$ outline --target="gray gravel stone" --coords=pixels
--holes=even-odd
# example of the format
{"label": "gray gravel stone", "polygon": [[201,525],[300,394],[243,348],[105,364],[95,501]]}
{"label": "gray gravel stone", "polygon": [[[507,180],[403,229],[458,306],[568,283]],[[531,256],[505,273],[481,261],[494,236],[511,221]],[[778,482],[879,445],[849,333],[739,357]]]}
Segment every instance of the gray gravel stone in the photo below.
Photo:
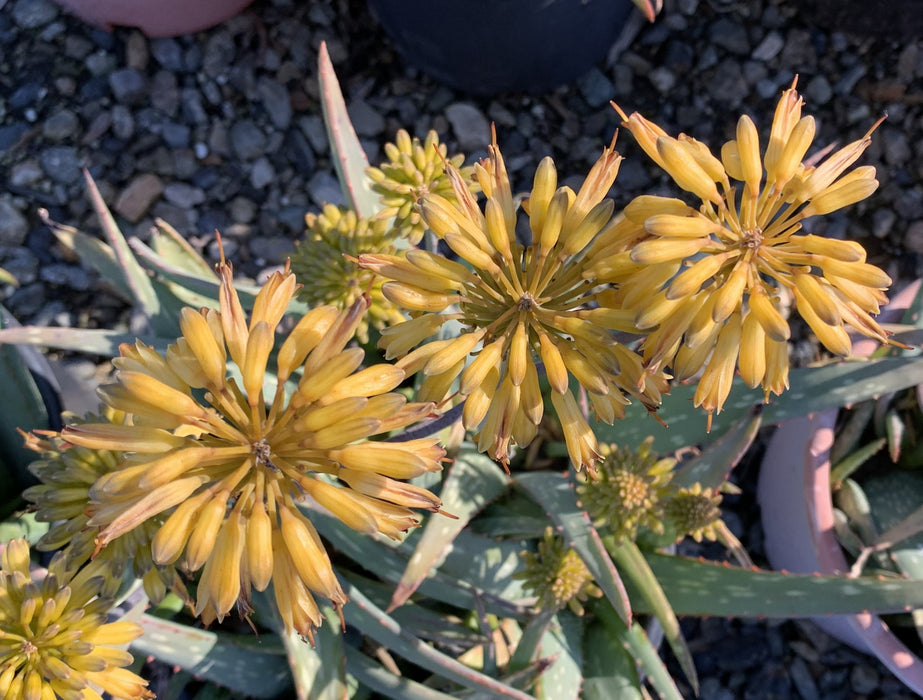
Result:
{"label": "gray gravel stone", "polygon": [[160,197],[164,190],[163,184],[159,177],[149,172],[135,177],[121,193],[115,204],[116,211],[122,216],[131,222],[136,223],[144,216],[156,200]]}
{"label": "gray gravel stone", "polygon": [[383,133],[385,124],[383,117],[366,101],[361,99],[357,99],[350,102],[348,106],[348,113],[358,136],[373,137],[377,137]]}
{"label": "gray gravel stone", "polygon": [[249,248],[252,254],[257,258],[264,261],[269,264],[277,264],[284,263],[295,247],[292,240],[288,238],[280,236],[266,236],[264,237],[254,237],[249,242]]}
{"label": "gray gravel stone", "polygon": [[205,192],[198,188],[181,182],[175,182],[166,185],[163,190],[163,195],[166,200],[180,208],[186,209],[190,209],[203,203],[206,199]]}
{"label": "gray gravel stone", "polygon": [[615,89],[613,83],[598,68],[594,67],[578,78],[577,84],[581,94],[590,106],[594,107],[598,107],[607,103],[612,98]]}
{"label": "gray gravel stone", "polygon": [[183,57],[182,50],[177,40],[172,38],[161,38],[159,39],[154,39],[150,42],[149,49],[152,56],[165,70],[175,73],[180,73],[183,69]]}
{"label": "gray gravel stone", "polygon": [[483,113],[473,104],[462,102],[456,102],[446,107],[445,114],[451,126],[458,143],[459,150],[466,153],[486,148],[490,141],[490,125]]}
{"label": "gray gravel stone", "polygon": [[109,76],[109,84],[116,101],[135,106],[143,104],[148,100],[148,82],[145,74],[135,68],[125,68],[112,72]]}
{"label": "gray gravel stone", "polygon": [[259,189],[264,188],[274,181],[276,174],[274,169],[268,158],[264,157],[260,157],[254,162],[250,176],[250,182],[254,188]]}
{"label": "gray gravel stone", "polygon": [[[230,146],[238,157],[244,160],[252,160],[257,158],[265,152],[267,142],[266,135],[252,120],[242,120],[234,123],[231,127],[229,133]],[[211,150],[216,150],[213,145]]]}
{"label": "gray gravel stone", "polygon": [[18,246],[24,243],[28,230],[28,222],[18,208],[14,205],[9,197],[0,197],[0,245],[9,246]]}
{"label": "gray gravel stone", "polygon": [[83,162],[76,149],[70,146],[54,146],[43,150],[39,155],[40,164],[46,175],[56,182],[70,185],[80,179]]}
{"label": "gray gravel stone", "polygon": [[326,171],[317,171],[310,179],[307,183],[307,188],[308,194],[312,201],[316,206],[321,207],[326,202],[338,205],[346,203],[338,181],[333,175]]}
{"label": "gray gravel stone", "polygon": [[58,111],[45,120],[42,126],[42,133],[44,137],[52,141],[64,141],[73,138],[77,131],[80,125],[79,119],[73,111],[65,108]]}
{"label": "gray gravel stone", "polygon": [[35,29],[44,26],[55,19],[59,12],[58,6],[50,0],[16,0],[12,6],[11,14],[14,22],[23,29]]}
{"label": "gray gravel stone", "polygon": [[66,287],[78,291],[84,291],[89,289],[92,282],[89,273],[79,266],[60,263],[42,266],[39,271],[39,276],[42,281],[49,284]]}
{"label": "gray gravel stone", "polygon": [[30,159],[14,164],[11,169],[9,179],[10,184],[16,187],[22,187],[34,184],[42,178],[43,174],[43,170],[37,161]]}
{"label": "gray gravel stone", "polygon": [[714,21],[709,30],[709,37],[714,44],[736,55],[748,55],[751,49],[745,27],[741,24],[724,17]]}
{"label": "gray gravel stone", "polygon": [[274,126],[281,131],[288,128],[291,122],[293,112],[288,92],[284,86],[265,76],[258,81],[257,91],[264,108]]}
{"label": "gray gravel stone", "polygon": [[824,105],[829,102],[833,94],[833,90],[825,76],[821,75],[816,75],[804,87],[805,98],[809,105]]}
{"label": "gray gravel stone", "polygon": [[763,39],[755,49],[751,55],[754,60],[765,62],[771,61],[782,51],[785,41],[782,35],[776,31],[770,31]]}

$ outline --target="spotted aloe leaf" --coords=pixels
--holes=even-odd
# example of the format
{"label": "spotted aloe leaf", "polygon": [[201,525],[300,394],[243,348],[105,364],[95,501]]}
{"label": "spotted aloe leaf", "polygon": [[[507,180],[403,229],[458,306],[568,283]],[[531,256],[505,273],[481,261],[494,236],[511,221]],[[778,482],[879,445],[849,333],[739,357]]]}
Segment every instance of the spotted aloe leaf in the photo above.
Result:
{"label": "spotted aloe leaf", "polygon": [[292,674],[298,700],[345,700],[348,695],[343,637],[338,616],[330,607],[325,607],[323,611],[327,621],[315,632],[315,645],[309,645],[294,632],[288,634],[282,633],[281,638]]}
{"label": "spotted aloe leaf", "polygon": [[[822,367],[794,369],[790,374],[791,389],[777,397],[772,397],[762,414],[763,424],[769,424],[846,405],[878,396],[885,392],[898,390],[923,383],[923,357],[892,357],[866,361],[845,361]],[[695,390],[695,385],[676,385],[664,399],[658,414],[670,427],[661,428],[642,406],[629,406],[626,418],[612,426],[600,422],[593,428],[601,441],[622,444],[639,444],[647,435],[654,435],[654,449],[664,454],[689,445],[696,445],[718,438],[754,406],[762,402],[762,393],[748,388],[738,377],[721,413],[714,416],[711,434],[706,433],[706,418],[704,412],[689,411]]]}
{"label": "spotted aloe leaf", "polygon": [[700,483],[702,487],[716,489],[728,478],[729,474],[752,445],[762,423],[762,405],[757,405],[750,408],[724,435],[712,442],[697,456],[684,462],[675,470],[672,481],[677,487],[691,487],[696,483]]}
{"label": "spotted aloe leaf", "polygon": [[465,449],[458,454],[449,471],[440,494],[443,510],[452,514],[453,518],[440,515],[429,517],[411,558],[392,597],[389,610],[398,607],[411,596],[431,569],[438,566],[451,547],[454,540],[475,514],[507,488],[509,480],[497,464],[484,455],[470,449]]}
{"label": "spotted aloe leaf", "polygon": [[554,616],[544,633],[541,644],[541,652],[543,656],[552,658],[553,662],[542,675],[539,680],[537,697],[541,700],[576,700],[580,695],[583,679],[582,620],[566,609]]}
{"label": "spotted aloe leaf", "polygon": [[0,330],[0,344],[20,344],[37,345],[104,356],[118,355],[118,346],[123,343],[134,343],[137,338],[152,346],[159,352],[165,352],[168,343],[165,339],[146,336],[139,337],[135,335],[115,331],[96,329],[78,329],[55,327],[44,327],[25,326]]}
{"label": "spotted aloe leaf", "polygon": [[618,572],[603,544],[598,533],[591,523],[588,515],[579,507],[573,486],[564,474],[548,472],[532,472],[515,476],[516,483],[528,492],[531,497],[543,507],[560,530],[566,541],[578,553],[599,586],[624,622],[630,625],[631,611],[627,594]]}
{"label": "spotted aloe leaf", "polygon": [[[923,607],[923,590],[918,581],[786,573],[731,566],[727,564],[645,552],[645,557],[677,615],[792,618],[867,612],[880,614],[902,612],[910,608]],[[633,605],[639,612],[651,612],[643,596],[627,580]]]}
{"label": "spotted aloe leaf", "polygon": [[292,680],[284,649],[278,637],[269,635],[258,638],[204,630],[144,613],[139,621],[145,633],[132,642],[132,651],[141,656],[153,656],[161,661],[192,673],[198,677],[254,698],[274,698],[291,688]]}
{"label": "spotted aloe leaf", "polygon": [[587,700],[610,700],[615,697],[624,700],[642,700],[643,696],[640,687],[640,681],[635,660],[616,634],[612,634],[598,618],[587,625],[583,640],[583,650],[584,658],[582,699]]}
{"label": "spotted aloe leaf", "polygon": [[612,545],[609,550],[621,572],[625,575],[626,579],[632,582],[650,608],[661,625],[665,636],[683,671],[697,695],[698,692],[698,679],[692,656],[681,630],[675,613],[660,584],[637,545],[632,541],[626,541],[618,545]]}
{"label": "spotted aloe leaf", "polygon": [[510,685],[466,666],[449,655],[445,654],[403,629],[399,623],[379,607],[356,586],[344,581],[344,589],[351,602],[342,608],[346,622],[361,630],[369,637],[395,654],[428,671],[476,692],[491,693],[498,698],[511,698],[515,700],[534,700],[529,694]]}
{"label": "spotted aloe leaf", "polygon": [[349,205],[361,217],[370,218],[382,208],[377,195],[371,189],[370,182],[365,173],[369,163],[363,148],[351,123],[341,89],[326,47],[326,42],[321,42],[318,54],[318,74],[320,86],[322,110],[330,144],[333,163],[345,197]]}
{"label": "spotted aloe leaf", "polygon": [[[441,602],[470,610],[482,606],[486,612],[503,617],[526,618],[528,609],[514,601],[523,597],[519,581],[510,581],[509,574],[518,566],[520,546],[508,543],[500,543],[463,531],[455,540],[452,550],[441,567],[421,582],[418,592]],[[385,543],[364,537],[358,537],[338,520],[313,512],[310,517],[320,533],[339,551],[385,581],[397,582],[405,571],[412,548],[390,549]]]}

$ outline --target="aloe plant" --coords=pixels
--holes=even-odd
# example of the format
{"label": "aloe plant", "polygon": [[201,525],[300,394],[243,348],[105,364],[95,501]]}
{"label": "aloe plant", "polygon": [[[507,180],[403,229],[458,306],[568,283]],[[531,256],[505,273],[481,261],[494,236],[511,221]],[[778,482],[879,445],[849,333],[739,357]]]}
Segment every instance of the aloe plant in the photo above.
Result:
{"label": "aloe plant", "polygon": [[[906,581],[795,575],[687,559],[663,551],[677,533],[648,531],[636,538],[619,539],[584,508],[558,425],[548,422],[541,464],[527,453],[508,473],[450,427],[460,417],[460,406],[433,422],[410,429],[414,437],[442,431],[452,460],[442,477],[427,473],[414,483],[439,493],[443,510],[401,541],[387,542],[360,535],[321,509],[310,509],[311,520],[332,551],[347,603],[340,611],[327,606],[313,645],[287,632],[270,595],[254,594],[251,621],[260,636],[230,625],[201,630],[174,595],[138,618],[146,633],[132,644],[136,653],[183,669],[171,686],[172,693],[194,680],[208,682],[218,698],[233,693],[269,698],[293,691],[300,698],[365,697],[371,692],[394,698],[585,698],[682,697],[656,643],[658,627],[689,683],[697,688],[696,670],[677,618],[682,615],[797,617],[864,611],[883,613],[923,607],[923,588]],[[665,456],[692,445],[702,447],[697,456],[678,462],[670,477],[677,489],[720,489],[763,425],[923,382],[923,359],[905,356],[792,371],[790,391],[763,408],[761,398],[738,381],[706,436],[704,416],[690,411],[692,387],[676,385],[660,411],[668,429],[634,406],[615,428],[595,421],[591,427],[603,442],[635,448],[650,437],[649,448]],[[49,222],[59,240],[111,283],[147,320],[151,334],[143,340],[159,351],[178,335],[181,307],[217,307],[219,279],[211,268],[167,223],[158,221],[150,245],[125,239],[88,174],[87,189],[105,235],[105,242],[66,226]],[[333,157],[350,209],[369,218],[382,209],[366,175],[367,160],[352,128],[332,65],[322,44],[319,61],[322,101]],[[550,529],[577,557],[601,595],[582,602],[583,616],[567,608],[536,609],[536,597],[523,580],[523,552],[536,553]],[[11,350],[9,343],[30,343],[106,355],[135,338],[109,332],[72,329],[0,329],[0,353]],[[713,532],[742,564],[749,564],[743,548],[719,522]],[[246,306],[258,289],[239,283],[238,292]],[[306,309],[294,301],[287,311],[302,314]],[[17,523],[37,537],[34,523]]]}

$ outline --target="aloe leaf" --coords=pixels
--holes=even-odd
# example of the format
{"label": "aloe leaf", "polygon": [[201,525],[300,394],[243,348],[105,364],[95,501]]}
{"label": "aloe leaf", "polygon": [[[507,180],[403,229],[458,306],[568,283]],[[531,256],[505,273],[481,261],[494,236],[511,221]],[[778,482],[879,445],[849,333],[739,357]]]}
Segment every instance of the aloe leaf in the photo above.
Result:
{"label": "aloe leaf", "polygon": [[567,610],[561,610],[552,620],[542,637],[541,650],[543,656],[552,658],[554,660],[539,679],[537,697],[541,700],[575,700],[579,697],[583,678],[582,669],[583,662],[582,653],[582,619]]}
{"label": "aloe leaf", "polygon": [[637,545],[632,541],[627,541],[617,546],[611,547],[610,551],[619,569],[634,585],[651,609],[654,615],[662,627],[666,638],[683,671],[697,695],[698,693],[698,679],[692,656],[680,628],[679,622],[660,584]]}
{"label": "aloe leaf", "polygon": [[[107,238],[121,270],[123,278],[138,307],[150,321],[154,332],[160,332],[165,322],[161,317],[161,305],[146,272],[134,257],[125,238],[119,229],[110,211],[106,205],[89,171],[83,170],[91,203],[100,221],[101,226]],[[171,328],[176,324],[169,324]]]}
{"label": "aloe leaf", "polygon": [[627,594],[615,566],[602,543],[598,533],[591,523],[588,515],[578,505],[573,486],[563,474],[547,472],[532,472],[515,476],[515,482],[527,491],[546,511],[558,527],[568,544],[577,552],[612,605],[627,625],[631,619],[631,611]]}
{"label": "aloe leaf", "polygon": [[253,637],[213,632],[144,614],[139,621],[145,633],[132,642],[131,648],[137,654],[153,656],[163,662],[186,670],[201,678],[255,698],[272,698],[291,688],[292,680],[281,642],[276,636]]}
{"label": "aloe leaf", "polygon": [[[790,372],[790,389],[778,397],[773,397],[763,410],[762,419],[764,424],[773,424],[780,421],[847,405],[878,396],[885,392],[898,390],[923,383],[923,357],[890,357],[868,361],[847,361],[820,367],[795,369]],[[661,453],[668,453],[689,445],[694,445],[715,439],[724,433],[753,406],[762,402],[762,392],[750,389],[737,377],[721,413],[714,416],[710,436],[706,431],[706,413],[690,410],[696,386],[692,384],[674,386],[669,395],[665,396],[658,414],[670,427],[662,429],[641,405],[628,406],[625,419],[610,426],[601,422],[595,423],[594,432],[601,441],[622,444],[638,444],[648,435],[654,434],[654,449]]]}
{"label": "aloe leaf", "polygon": [[167,222],[158,218],[155,223],[151,239],[153,250],[164,260],[204,279],[218,280],[218,276],[213,268],[189,243],[185,238],[181,235]]}
{"label": "aloe leaf", "polygon": [[[439,569],[421,583],[419,591],[435,600],[471,610],[480,605],[488,612],[503,617],[526,618],[528,614],[526,607],[511,602],[517,598],[506,594],[511,591],[522,591],[519,581],[510,581],[506,572],[514,569],[518,564],[518,547],[512,544],[492,543],[493,547],[481,546],[491,543],[485,538],[469,540],[464,530],[457,539],[443,568],[452,563],[449,570],[465,573],[447,574]],[[383,543],[368,537],[360,537],[336,519],[316,513],[311,513],[312,521],[319,531],[336,549],[385,581],[398,581],[406,567],[410,552],[395,551]],[[465,552],[455,559],[456,551]],[[496,579],[503,574],[506,580]]]}
{"label": "aloe leaf", "polygon": [[[464,649],[471,648],[485,643],[489,640],[485,635],[462,624],[448,619],[444,613],[440,613],[414,601],[409,601],[389,613],[394,620],[413,635],[425,640]],[[361,588],[364,594],[374,603],[380,607],[387,606],[394,586],[366,579],[347,571],[341,571],[340,575]]]}
{"label": "aloe leaf", "polygon": [[629,628],[610,606],[602,604],[596,606],[595,610],[598,617],[613,637],[621,643],[635,661],[663,700],[683,700],[682,695],[655,647],[651,642],[643,628],[636,621]]}
{"label": "aloe leaf", "polygon": [[[911,608],[923,607],[923,589],[919,581],[788,573],[738,567],[677,556],[645,553],[645,557],[677,615],[794,618],[867,612],[878,614],[901,612]],[[643,598],[628,582],[634,607],[640,612],[652,612]]]}
{"label": "aloe leaf", "polygon": [[411,596],[432,568],[438,567],[456,537],[475,514],[507,488],[510,480],[497,465],[485,455],[466,448],[458,454],[449,471],[440,494],[443,510],[456,517],[452,518],[437,514],[429,517],[415,550],[388,606],[389,611],[399,606]]}
{"label": "aloe leaf", "polygon": [[539,611],[539,612],[530,619],[524,629],[509,663],[509,669],[514,670],[523,669],[539,657],[541,650],[541,642],[548,628],[555,616],[555,611]]}
{"label": "aloe leaf", "polygon": [[0,284],[9,284],[18,287],[19,283],[17,279],[10,273],[6,270],[0,267]]}
{"label": "aloe leaf", "polygon": [[162,338],[150,337],[142,337],[110,330],[23,326],[23,327],[0,329],[0,344],[18,344],[37,345],[104,356],[114,356],[118,354],[118,348],[121,343],[134,343],[136,339],[154,347],[158,352],[164,352],[170,341]]}
{"label": "aloe leaf", "polygon": [[394,619],[377,606],[354,585],[344,581],[344,589],[351,602],[342,608],[347,623],[355,626],[390,651],[437,675],[476,691],[493,692],[496,697],[506,697],[521,700],[533,700],[528,694],[470,668],[405,631]]}
{"label": "aloe leaf", "polygon": [[280,634],[294,681],[298,700],[344,700],[347,696],[343,637],[338,616],[328,605],[323,610],[326,620],[315,632],[315,647],[306,642],[295,632]]}
{"label": "aloe leaf", "polygon": [[679,487],[691,487],[698,482],[705,488],[716,489],[726,481],[731,471],[750,448],[761,426],[762,406],[758,405],[753,407],[723,435],[709,444],[699,455],[679,465],[674,472],[672,482]]}
{"label": "aloe leaf", "polygon": [[367,157],[351,123],[341,89],[326,47],[326,43],[322,41],[319,48],[318,67],[322,110],[330,144],[332,159],[346,199],[359,217],[370,218],[382,208],[377,195],[371,189],[366,169],[369,165]]}
{"label": "aloe leaf", "polygon": [[345,650],[347,666],[350,672],[361,683],[373,691],[395,700],[456,700],[456,696],[444,693],[402,676],[396,675],[358,650],[348,646]]}
{"label": "aloe leaf", "polygon": [[[5,344],[4,340],[0,339],[0,385],[2,389],[2,407],[0,411],[0,485],[0,517],[6,516],[20,504],[20,492],[34,481],[34,477],[28,472],[28,466],[38,455],[25,448],[23,439],[18,430],[29,431],[39,428],[48,428],[50,418],[42,392],[30,370],[22,349]],[[0,308],[0,335],[24,330],[19,327],[6,327],[16,322],[1,305]]]}
{"label": "aloe leaf", "polygon": [[583,651],[584,659],[583,674],[584,678],[582,696],[583,700],[642,700],[643,696],[640,689],[640,680],[634,658],[627,650],[617,635],[611,633],[602,622],[596,620],[587,625],[583,640]]}
{"label": "aloe leaf", "polygon": [[875,440],[852,452],[839,462],[831,469],[829,478],[832,490],[836,490],[844,479],[850,476],[870,458],[881,450],[887,442],[887,438],[882,437]]}
{"label": "aloe leaf", "polygon": [[[835,466],[855,450],[875,411],[876,401],[865,401],[853,406],[844,424],[837,428],[834,444],[830,452],[830,461]],[[840,479],[846,476],[842,475]]]}
{"label": "aloe leaf", "polygon": [[125,300],[129,301],[133,300],[133,293],[128,284],[114,252],[111,247],[94,237],[86,234],[72,227],[63,225],[43,217],[44,223],[50,227],[57,240],[66,248],[72,252],[99,274],[105,281],[112,285],[115,289]]}

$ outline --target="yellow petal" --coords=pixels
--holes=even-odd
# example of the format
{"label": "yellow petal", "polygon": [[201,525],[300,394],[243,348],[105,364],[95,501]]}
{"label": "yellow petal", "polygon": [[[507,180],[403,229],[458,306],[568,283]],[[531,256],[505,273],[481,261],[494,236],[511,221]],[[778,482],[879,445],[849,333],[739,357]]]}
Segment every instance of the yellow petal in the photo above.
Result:
{"label": "yellow petal", "polygon": [[382,286],[382,292],[387,299],[399,307],[413,311],[427,311],[431,312],[440,311],[461,299],[460,295],[433,292],[399,282],[389,281]]}
{"label": "yellow petal", "polygon": [[715,183],[698,163],[686,147],[675,139],[667,137],[658,137],[656,146],[657,151],[663,161],[663,167],[682,189],[689,191],[704,200],[719,205],[722,200]]}
{"label": "yellow petal", "polygon": [[520,321],[517,325],[510,342],[508,361],[508,365],[510,378],[513,384],[517,386],[521,385],[525,377],[527,367],[531,362],[531,351],[528,340],[528,334],[525,323]]}
{"label": "yellow petal", "polygon": [[764,380],[766,369],[766,362],[765,345],[766,335],[759,321],[754,314],[750,313],[744,319],[742,326],[739,357],[738,363],[742,379],[750,388],[754,388]]}
{"label": "yellow petal", "polygon": [[568,390],[569,378],[568,372],[557,344],[545,333],[539,333],[540,345],[540,354],[548,380],[553,390],[559,394],[563,394]]}
{"label": "yellow petal", "polygon": [[755,197],[759,195],[760,182],[762,178],[762,165],[760,157],[758,132],[752,120],[746,115],[742,115],[738,121],[736,135],[743,179],[750,196]]}

